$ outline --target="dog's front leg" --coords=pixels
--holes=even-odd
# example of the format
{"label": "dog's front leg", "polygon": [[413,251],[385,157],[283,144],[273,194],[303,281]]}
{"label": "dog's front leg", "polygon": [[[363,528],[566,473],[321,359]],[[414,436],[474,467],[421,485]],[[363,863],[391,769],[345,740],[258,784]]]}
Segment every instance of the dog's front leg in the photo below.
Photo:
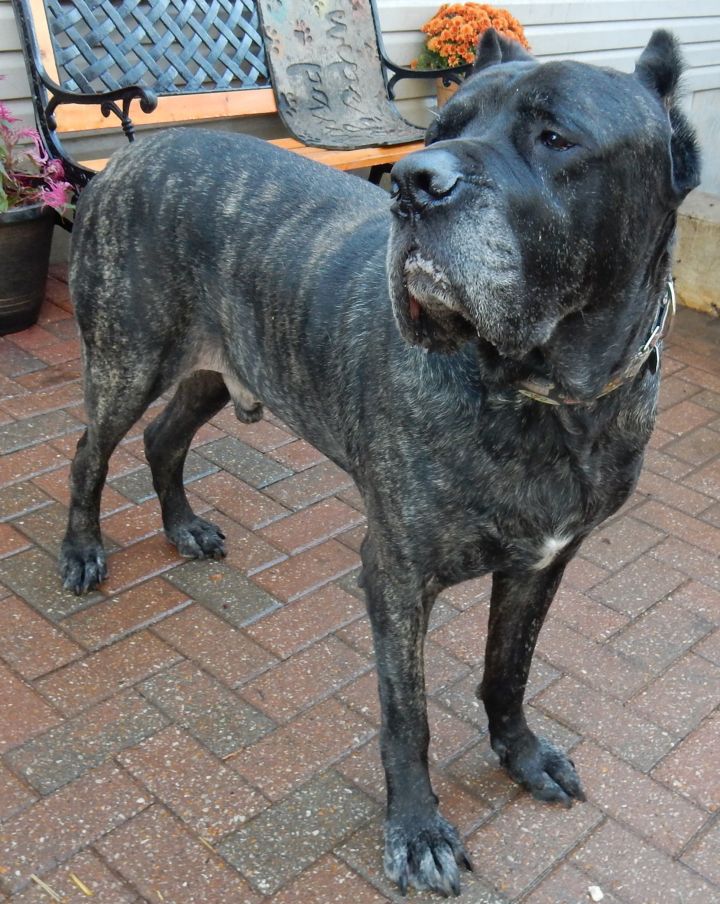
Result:
{"label": "dog's front leg", "polygon": [[419,890],[428,889],[447,895],[460,893],[459,864],[471,868],[457,830],[439,814],[437,797],[432,790],[428,769],[429,733],[424,686],[423,645],[429,616],[437,591],[428,587],[407,568],[387,557],[379,555],[371,539],[367,538],[362,548],[363,568],[362,583],[365,589],[374,638],[382,713],[381,750],[387,785],[387,814],[385,826],[385,869],[388,876],[398,883],[404,895],[409,884]]}
{"label": "dog's front leg", "polygon": [[478,693],[484,703],[488,716],[491,745],[510,774],[540,800],[556,801],[570,807],[573,799],[585,800],[585,796],[573,764],[565,753],[545,739],[537,737],[528,727],[523,710],[523,699],[535,645],[540,629],[564,571],[565,563],[558,563],[540,572],[518,574],[494,573],[492,591],[484,676]]}

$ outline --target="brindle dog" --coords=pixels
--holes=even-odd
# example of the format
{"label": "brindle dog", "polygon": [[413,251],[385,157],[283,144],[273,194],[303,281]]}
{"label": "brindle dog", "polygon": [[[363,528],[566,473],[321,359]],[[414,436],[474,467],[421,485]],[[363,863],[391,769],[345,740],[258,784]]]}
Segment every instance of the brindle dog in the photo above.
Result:
{"label": "brindle dog", "polygon": [[186,557],[223,556],[223,534],[191,511],[182,485],[183,464],[193,433],[231,399],[241,420],[258,419],[264,404],[354,477],[368,508],[368,532],[362,550],[362,578],[375,640],[382,710],[382,756],[387,778],[386,871],[400,885],[459,893],[459,866],[469,866],[458,832],[440,814],[428,773],[422,641],[438,591],[486,572],[494,575],[482,697],[487,711],[491,745],[510,774],[540,799],[568,804],[585,796],[570,758],[527,728],[522,699],[536,638],[566,565],[590,530],[618,509],[636,482],[655,413],[671,244],[677,207],[698,180],[698,155],[693,136],[673,99],[682,67],[674,39],[665,32],[655,32],[631,75],[572,62],[540,63],[490,31],[480,44],[476,70],[428,131],[427,147],[394,166],[392,194],[250,138],[197,130],[170,130],[121,152],[80,197],[73,241],[71,285],[83,341],[89,424],[72,466],[72,504],[61,556],[63,583],[78,594],[98,586],[107,573],[97,514],[109,456],[125,433],[159,395],[178,383],[174,398],[144,434],[167,536]]}

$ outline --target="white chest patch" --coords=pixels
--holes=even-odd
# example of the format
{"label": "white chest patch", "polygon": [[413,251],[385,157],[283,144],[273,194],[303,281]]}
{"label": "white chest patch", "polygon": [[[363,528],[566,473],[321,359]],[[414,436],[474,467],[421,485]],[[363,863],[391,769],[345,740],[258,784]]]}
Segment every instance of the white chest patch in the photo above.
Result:
{"label": "white chest patch", "polygon": [[551,565],[558,553],[564,549],[571,541],[573,537],[567,537],[562,536],[554,536],[546,537],[540,549],[540,557],[536,563],[532,566],[534,570],[540,571]]}

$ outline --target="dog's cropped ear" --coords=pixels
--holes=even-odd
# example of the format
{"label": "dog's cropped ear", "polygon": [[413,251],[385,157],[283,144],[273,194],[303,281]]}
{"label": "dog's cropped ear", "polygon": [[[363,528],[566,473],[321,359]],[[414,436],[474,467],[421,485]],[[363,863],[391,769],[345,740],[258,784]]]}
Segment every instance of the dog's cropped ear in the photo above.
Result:
{"label": "dog's cropped ear", "polygon": [[635,66],[635,74],[646,87],[657,94],[669,106],[677,89],[684,66],[677,40],[672,34],[664,30],[655,30]]}
{"label": "dog's cropped ear", "polygon": [[519,42],[511,39],[507,39],[500,35],[493,29],[489,27],[483,34],[478,44],[475,61],[473,67],[473,73],[492,65],[514,61],[529,61],[535,59],[526,52]]}
{"label": "dog's cropped ear", "polygon": [[700,180],[700,154],[694,131],[677,105],[677,93],[684,65],[676,37],[664,30],[655,30],[635,66],[635,75],[644,86],[658,96],[667,110],[672,130],[671,145],[673,172],[673,191],[681,198],[698,185]]}

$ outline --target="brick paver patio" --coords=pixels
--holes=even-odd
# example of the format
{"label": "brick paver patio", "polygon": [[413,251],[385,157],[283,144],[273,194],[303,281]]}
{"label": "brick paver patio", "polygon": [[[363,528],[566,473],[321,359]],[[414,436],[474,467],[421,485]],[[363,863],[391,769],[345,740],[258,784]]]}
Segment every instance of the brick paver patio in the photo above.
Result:
{"label": "brick paver patio", "polygon": [[[228,537],[229,556],[222,563],[181,560],[163,538],[138,426],[113,457],[103,516],[112,572],[102,591],[81,599],[60,590],[54,561],[66,516],[68,467],[83,421],[78,346],[62,269],[55,269],[39,326],[0,341],[0,900],[21,904],[48,902],[271,904],[379,904],[400,899],[384,879],[379,854],[383,790],[377,747],[378,711],[368,622],[355,580],[363,523],[361,499],[343,473],[272,418],[245,427],[226,409],[201,431],[188,463],[189,492],[196,508],[221,524]],[[483,713],[472,693],[480,678],[489,582],[471,582],[444,594],[434,614],[428,649],[433,774],[447,816],[460,826],[477,869],[464,883],[464,902],[580,903],[598,886],[607,904],[710,904],[720,897],[720,323],[682,310],[664,362],[662,411],[638,490],[620,515],[589,540],[570,568],[541,637],[532,677],[529,708],[533,724],[573,751],[589,800],[568,811],[534,802],[503,775],[488,747]]]}

